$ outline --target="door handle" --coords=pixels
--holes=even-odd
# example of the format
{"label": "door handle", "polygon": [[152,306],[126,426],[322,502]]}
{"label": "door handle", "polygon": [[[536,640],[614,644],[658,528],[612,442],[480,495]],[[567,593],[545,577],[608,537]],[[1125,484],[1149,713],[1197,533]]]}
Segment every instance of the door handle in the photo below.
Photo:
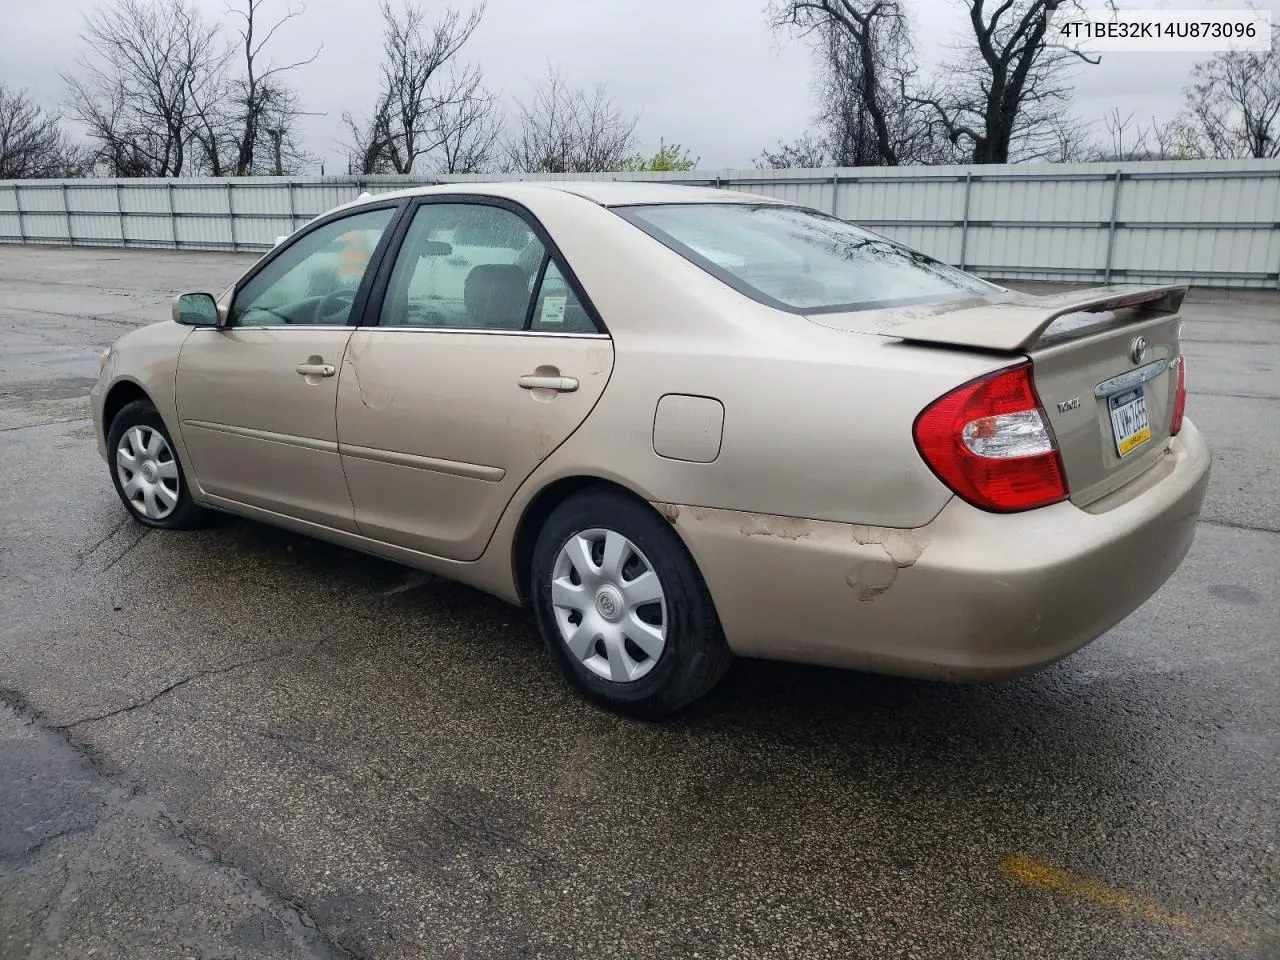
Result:
{"label": "door handle", "polygon": [[575,392],[579,386],[579,382],[576,378],[559,376],[525,375],[517,379],[520,387],[528,390],[539,389],[553,390],[559,392]]}
{"label": "door handle", "polygon": [[334,376],[336,372],[336,366],[326,363],[307,362],[300,364],[296,367],[296,372],[300,375],[307,376],[330,377]]}

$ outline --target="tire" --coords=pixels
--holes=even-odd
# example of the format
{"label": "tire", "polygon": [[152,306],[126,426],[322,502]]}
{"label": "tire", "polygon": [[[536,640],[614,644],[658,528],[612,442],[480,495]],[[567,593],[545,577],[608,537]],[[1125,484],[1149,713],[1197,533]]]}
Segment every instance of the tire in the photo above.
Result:
{"label": "tire", "polygon": [[[188,484],[165,424],[153,404],[145,400],[135,400],[122,408],[110,424],[107,442],[110,474],[117,493],[136,522],[158,529],[191,529],[205,524],[209,513],[191,500]],[[130,455],[137,467],[131,470],[127,464]],[[128,486],[135,476],[139,482],[137,486]]]}
{"label": "tire", "polygon": [[[612,489],[594,488],[577,493],[555,508],[539,533],[531,562],[531,597],[541,635],[553,660],[572,685],[596,703],[624,713],[655,719],[675,711],[704,695],[720,680],[732,661],[710,594],[688,550],[673,529],[647,505]],[[642,602],[654,594],[655,577],[661,599]]]}

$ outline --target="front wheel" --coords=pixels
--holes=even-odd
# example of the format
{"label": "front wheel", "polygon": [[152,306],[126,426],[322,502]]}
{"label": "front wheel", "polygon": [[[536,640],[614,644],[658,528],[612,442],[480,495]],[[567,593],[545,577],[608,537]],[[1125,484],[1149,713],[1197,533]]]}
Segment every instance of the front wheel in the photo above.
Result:
{"label": "front wheel", "polygon": [[539,628],[551,655],[566,677],[592,700],[619,711],[645,716],[660,716],[681,708],[711,690],[732,662],[710,595],[691,556],[671,527],[646,505],[613,490],[593,489],[575,495],[556,508],[540,532],[534,549],[531,593]]}
{"label": "front wheel", "polygon": [[117,493],[135,520],[147,526],[164,529],[188,529],[201,525],[207,513],[192,501],[186,480],[163,421],[155,407],[149,401],[136,400],[123,407],[111,423],[107,440],[112,479]]}

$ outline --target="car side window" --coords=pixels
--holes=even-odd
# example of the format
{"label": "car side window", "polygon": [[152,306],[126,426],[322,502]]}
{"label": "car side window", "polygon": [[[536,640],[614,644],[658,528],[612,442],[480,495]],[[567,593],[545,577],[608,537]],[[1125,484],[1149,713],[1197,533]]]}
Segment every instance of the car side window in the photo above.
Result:
{"label": "car side window", "polygon": [[356,293],[379,242],[395,214],[395,208],[384,208],[356,214],[333,221],[310,232],[286,248],[241,288],[233,300],[229,321],[231,326],[322,325],[342,326],[348,324]]}
{"label": "car side window", "polygon": [[596,328],[591,318],[564,277],[560,269],[554,261],[549,261],[543,276],[532,316],[531,329],[538,332],[579,333],[595,333]]}
{"label": "car side window", "polygon": [[523,218],[504,208],[474,203],[428,203],[418,209],[404,239],[390,279],[379,322],[384,326],[399,326],[518,330],[524,329],[532,291],[546,249]]}

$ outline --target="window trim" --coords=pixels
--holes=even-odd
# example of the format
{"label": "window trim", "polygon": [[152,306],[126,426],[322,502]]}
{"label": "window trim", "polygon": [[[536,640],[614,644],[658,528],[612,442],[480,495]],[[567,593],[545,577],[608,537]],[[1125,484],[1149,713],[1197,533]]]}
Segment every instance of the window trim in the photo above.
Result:
{"label": "window trim", "polygon": [[745,281],[691,248],[660,228],[633,215],[630,211],[666,206],[699,206],[797,209],[820,218],[851,225],[871,236],[930,261],[955,270],[982,283],[988,282],[881,234],[866,229],[856,224],[805,206],[772,202],[754,203],[728,201],[724,202],[702,202],[627,204],[608,208],[622,219],[745,297],[769,307],[799,316],[809,316],[883,309],[964,299],[981,294],[977,291],[967,294],[959,292],[856,302],[815,307],[798,307],[777,299]]}
{"label": "window trim", "polygon": [[[593,338],[608,337],[609,333],[598,311],[547,230],[530,210],[522,204],[503,197],[484,194],[432,194],[425,196],[411,197],[394,228],[386,234],[392,240],[387,249],[379,251],[381,256],[367,300],[363,303],[363,316],[359,326],[370,329],[417,331],[429,333],[484,333],[492,335],[509,335]],[[407,324],[385,325],[380,324],[383,303],[387,294],[392,273],[406,237],[414,218],[422,207],[440,204],[473,204],[504,209],[520,217],[543,245],[544,254],[526,311],[524,327],[518,330],[509,330],[460,326],[431,326]],[[551,261],[555,262],[562,275],[595,327],[593,332],[573,333],[534,331],[529,328],[547,265]]]}
{"label": "window trim", "polygon": [[[369,267],[377,265],[392,237],[398,228],[408,205],[406,197],[394,200],[376,201],[353,207],[344,207],[317,218],[266,254],[236,281],[227,311],[227,322],[222,329],[247,330],[266,329],[295,330],[338,329],[358,326],[377,271]],[[335,222],[384,209],[390,209],[394,212],[371,256],[356,292],[346,324],[279,324],[256,326],[238,325],[232,322],[236,301],[240,296],[244,287],[286,251],[309,235]]]}
{"label": "window trim", "polygon": [[551,262],[550,253],[544,248],[544,255],[539,265],[527,307],[523,325],[521,330],[533,333],[532,325],[537,305],[542,293],[542,288],[548,267]]}

